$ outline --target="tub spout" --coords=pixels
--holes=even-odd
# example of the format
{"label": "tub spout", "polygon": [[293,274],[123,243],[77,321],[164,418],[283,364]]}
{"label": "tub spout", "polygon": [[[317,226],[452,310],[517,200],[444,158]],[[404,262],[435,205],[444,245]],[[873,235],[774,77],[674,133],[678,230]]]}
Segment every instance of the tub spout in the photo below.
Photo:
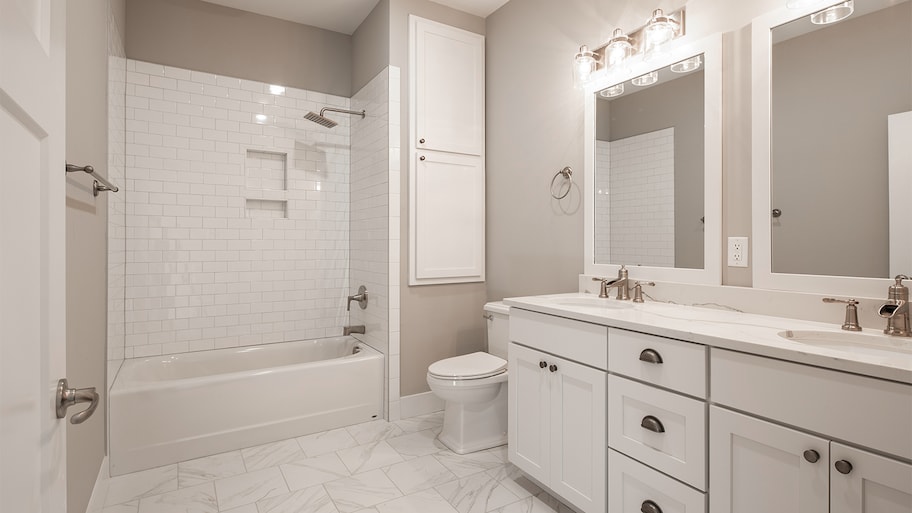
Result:
{"label": "tub spout", "polygon": [[352,334],[365,334],[365,325],[355,325],[353,326],[343,326],[343,336],[348,336]]}

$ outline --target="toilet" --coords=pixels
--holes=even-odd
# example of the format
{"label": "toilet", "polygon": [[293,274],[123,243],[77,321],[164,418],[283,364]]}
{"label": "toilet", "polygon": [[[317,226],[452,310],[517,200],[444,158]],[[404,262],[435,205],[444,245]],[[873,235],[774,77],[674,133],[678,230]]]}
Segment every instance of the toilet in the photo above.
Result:
{"label": "toilet", "polygon": [[487,321],[487,352],[478,352],[437,361],[428,367],[427,381],[433,393],[445,401],[444,422],[439,439],[444,445],[457,454],[465,454],[499,446],[507,443],[507,350],[509,339],[509,307],[500,302],[492,302],[484,305],[485,317]]}

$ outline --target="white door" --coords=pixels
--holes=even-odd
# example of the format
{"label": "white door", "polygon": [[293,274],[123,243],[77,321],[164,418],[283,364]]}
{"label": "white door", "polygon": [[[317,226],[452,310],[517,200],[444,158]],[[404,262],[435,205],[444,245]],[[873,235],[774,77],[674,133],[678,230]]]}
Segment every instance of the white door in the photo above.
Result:
{"label": "white door", "polygon": [[543,484],[549,484],[550,430],[550,416],[548,412],[550,400],[550,391],[547,367],[552,356],[515,344],[510,343],[508,353],[509,369],[508,404],[508,457],[513,464]]}
{"label": "white door", "polygon": [[833,442],[831,446],[830,471],[830,512],[835,513],[912,513],[912,465],[889,459]]}
{"label": "white door", "polygon": [[828,441],[823,439],[754,418],[712,406],[710,410],[710,513],[828,513],[828,460]]}
{"label": "white door", "polygon": [[65,92],[65,4],[63,0],[0,0],[0,203],[0,508],[3,512],[56,513],[66,512],[65,459],[65,423],[55,415],[55,390],[59,378],[65,377]]}
{"label": "white door", "polygon": [[586,513],[604,512],[606,507],[607,471],[607,395],[606,372],[555,357],[550,357],[548,367],[551,384],[551,488],[577,508]]}

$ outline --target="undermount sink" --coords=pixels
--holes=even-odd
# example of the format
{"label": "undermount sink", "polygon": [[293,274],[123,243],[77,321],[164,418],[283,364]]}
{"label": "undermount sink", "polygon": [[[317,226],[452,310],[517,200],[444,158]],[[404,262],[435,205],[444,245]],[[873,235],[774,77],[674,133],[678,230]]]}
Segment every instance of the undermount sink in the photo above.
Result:
{"label": "undermount sink", "polygon": [[816,331],[796,331],[788,330],[778,333],[778,336],[788,340],[809,345],[862,355],[885,357],[893,357],[900,355],[912,357],[912,340],[906,338],[892,337],[881,335],[870,335],[861,333]]}
{"label": "undermount sink", "polygon": [[621,309],[630,308],[633,306],[631,302],[607,298],[587,297],[556,297],[551,300],[554,304],[565,306],[583,307],[605,309]]}

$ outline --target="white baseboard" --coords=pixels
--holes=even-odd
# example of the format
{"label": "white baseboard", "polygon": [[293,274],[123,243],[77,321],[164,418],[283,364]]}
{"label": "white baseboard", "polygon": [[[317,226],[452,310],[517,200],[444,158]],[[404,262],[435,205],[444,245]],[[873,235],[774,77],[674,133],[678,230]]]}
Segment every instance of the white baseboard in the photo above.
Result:
{"label": "white baseboard", "polygon": [[430,391],[423,393],[400,397],[400,415],[402,419],[431,413],[443,410],[445,402]]}
{"label": "white baseboard", "polygon": [[96,479],[87,509],[87,513],[99,513],[103,510],[110,480],[109,476],[108,457],[105,456],[99,469],[98,475]]}

